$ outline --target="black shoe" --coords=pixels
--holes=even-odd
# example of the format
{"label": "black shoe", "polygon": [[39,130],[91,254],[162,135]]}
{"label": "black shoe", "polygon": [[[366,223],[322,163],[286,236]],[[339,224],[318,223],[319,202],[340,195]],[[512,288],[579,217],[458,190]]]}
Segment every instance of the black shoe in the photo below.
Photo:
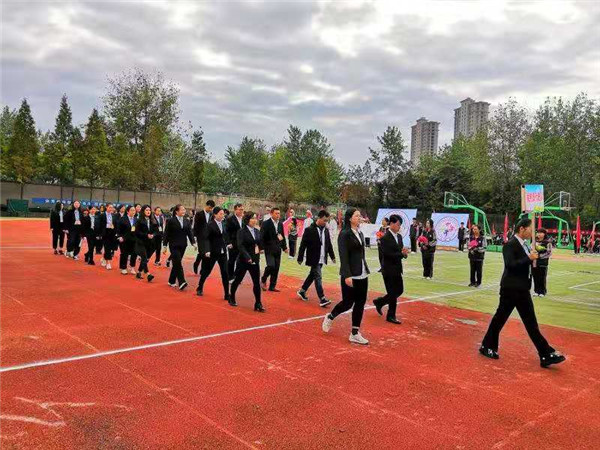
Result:
{"label": "black shoe", "polygon": [[166,264],[165,264],[167,268],[169,268],[171,264],[170,261],[167,261]]}
{"label": "black shoe", "polygon": [[540,363],[541,367],[546,368],[553,364],[558,364],[565,361],[566,357],[558,352],[554,352],[550,354],[545,356],[541,356],[540,359]]}
{"label": "black shoe", "polygon": [[236,300],[233,298],[229,298],[228,301],[229,305],[234,307],[238,306]]}
{"label": "black shoe", "polygon": [[254,307],[254,311],[260,312],[264,312],[266,311],[262,305],[263,304],[258,304],[260,305],[255,305]]}
{"label": "black shoe", "polygon": [[394,317],[389,317],[385,319],[387,320],[385,321],[396,324],[401,324],[402,322],[396,318]]}
{"label": "black shoe", "polygon": [[64,255],[64,251],[63,250],[59,250],[58,253],[60,255]]}
{"label": "black shoe", "polygon": [[94,266],[96,265],[94,261],[93,260],[89,260],[88,263],[88,265]]}
{"label": "black shoe", "polygon": [[328,306],[332,303],[331,301],[324,297],[321,299],[320,300],[320,306],[324,308]]}
{"label": "black shoe", "polygon": [[187,281],[185,281],[179,286],[179,290],[182,291],[188,286],[188,285]]}
{"label": "black shoe", "polygon": [[382,299],[381,300],[381,297],[373,300],[373,303],[376,308],[376,310],[381,317],[382,315],[382,309],[384,305],[380,303]]}
{"label": "black shoe", "polygon": [[54,251],[54,255],[58,255],[59,254],[57,250],[55,249]]}
{"label": "black shoe", "polygon": [[479,351],[482,355],[492,359],[499,359],[499,354],[495,351],[482,345],[479,350]]}
{"label": "black shoe", "polygon": [[475,284],[473,283],[471,283],[467,286],[470,287],[475,287]]}
{"label": "black shoe", "polygon": [[281,292],[279,289],[275,288],[269,288],[268,290],[271,292]]}
{"label": "black shoe", "polygon": [[193,264],[193,270],[194,274],[198,274],[199,261],[195,261]]}
{"label": "black shoe", "polygon": [[137,272],[136,277],[138,279],[142,279],[142,275],[141,272]]}
{"label": "black shoe", "polygon": [[154,278],[154,276],[150,274],[148,274],[147,277],[147,281],[150,283]]}
{"label": "black shoe", "polygon": [[228,294],[227,293],[224,297],[224,300],[227,301],[231,301],[231,296]]}
{"label": "black shoe", "polygon": [[197,289],[196,291],[196,295],[199,296],[203,296],[203,290],[201,289]]}
{"label": "black shoe", "polygon": [[260,283],[262,291],[267,291],[266,281],[262,281],[262,279]]}
{"label": "black shoe", "polygon": [[304,301],[309,301],[309,299],[306,294],[306,292],[302,289],[301,289],[297,291],[297,294],[300,299]]}

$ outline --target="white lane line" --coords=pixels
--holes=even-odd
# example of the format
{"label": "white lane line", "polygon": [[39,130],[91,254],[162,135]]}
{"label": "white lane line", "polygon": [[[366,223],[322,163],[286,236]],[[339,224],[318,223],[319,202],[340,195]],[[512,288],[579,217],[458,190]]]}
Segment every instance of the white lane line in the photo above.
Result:
{"label": "white lane line", "polygon": [[561,298],[552,298],[546,297],[545,301],[546,300],[549,300],[554,302],[569,303],[577,304],[582,305],[588,306],[596,308],[600,308],[600,303],[591,303],[572,300]]}
{"label": "white lane line", "polygon": [[0,250],[26,250],[33,249],[38,250],[40,249],[51,250],[53,249],[49,246],[2,246],[1,245]]}
{"label": "white lane line", "polygon": [[[322,319],[325,315],[318,315],[309,317],[246,328],[180,339],[117,349],[58,359],[40,361],[12,366],[0,367],[0,373],[59,364],[76,361],[96,358],[137,351],[180,344],[205,340],[215,338],[282,326]],[[435,295],[411,299],[403,301],[399,301],[400,304],[411,303],[449,296],[475,292],[474,290],[466,290],[455,292]],[[365,306],[365,310],[375,309],[375,306]],[[349,311],[343,314],[349,314]]]}
{"label": "white lane line", "polygon": [[600,283],[600,280],[596,281],[594,281],[581,284],[577,285],[575,285],[568,288],[572,289],[576,289],[584,286],[588,286],[588,285]]}

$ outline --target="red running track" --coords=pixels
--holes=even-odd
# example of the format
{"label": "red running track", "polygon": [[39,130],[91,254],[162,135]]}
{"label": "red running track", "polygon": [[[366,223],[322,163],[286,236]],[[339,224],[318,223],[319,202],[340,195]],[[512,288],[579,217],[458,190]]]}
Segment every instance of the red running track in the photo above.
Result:
{"label": "red running track", "polygon": [[[294,296],[298,280],[282,277],[282,294],[265,296],[266,315],[253,312],[249,285],[239,293],[239,308],[231,308],[223,301],[216,272],[207,284],[203,298],[167,287],[167,269],[159,269],[152,284],[50,254],[47,222],[0,221],[1,316],[0,431],[2,448],[103,449],[171,448],[175,449],[262,448],[274,449],[541,448],[593,449],[600,443],[598,412],[600,405],[600,336],[553,327],[542,327],[550,342],[569,356],[567,363],[548,370],[541,369],[534,350],[518,320],[510,320],[502,335],[501,359],[493,362],[478,355],[477,348],[490,316],[418,301],[401,304],[402,326],[387,324],[371,309],[365,313],[364,333],[371,341],[370,347],[355,347],[348,342],[349,316],[337,318],[331,334],[322,333],[320,317],[324,311],[313,301],[305,304]],[[339,298],[338,286],[326,286],[331,298]],[[189,273],[188,280],[194,285],[198,278]],[[49,361],[46,365],[28,366],[38,361]]]}

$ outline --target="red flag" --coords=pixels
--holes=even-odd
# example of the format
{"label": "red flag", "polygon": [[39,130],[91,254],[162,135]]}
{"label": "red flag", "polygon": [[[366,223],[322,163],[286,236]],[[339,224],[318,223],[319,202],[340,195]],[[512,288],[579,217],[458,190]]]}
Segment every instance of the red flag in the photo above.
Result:
{"label": "red flag", "polygon": [[494,235],[496,234],[495,225],[493,222],[492,227],[492,234]]}
{"label": "red flag", "polygon": [[470,215],[467,220],[467,224],[466,227],[469,231],[470,229]]}
{"label": "red flag", "polygon": [[507,242],[508,238],[508,215],[506,212],[505,217],[504,224],[503,237],[503,241],[506,242]]}
{"label": "red flag", "polygon": [[577,218],[576,231],[576,247],[579,248],[580,248],[581,242],[581,232],[580,217],[579,214]]}
{"label": "red flag", "polygon": [[537,228],[542,228],[542,218],[541,213],[538,217]]}

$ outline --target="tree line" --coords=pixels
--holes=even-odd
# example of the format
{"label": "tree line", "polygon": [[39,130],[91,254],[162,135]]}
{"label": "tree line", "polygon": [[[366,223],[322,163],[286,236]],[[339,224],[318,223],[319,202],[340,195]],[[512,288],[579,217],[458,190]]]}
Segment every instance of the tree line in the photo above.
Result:
{"label": "tree line", "polygon": [[108,79],[101,110],[93,109],[85,125],[74,125],[67,95],[62,96],[53,130],[43,132],[37,129],[26,98],[17,111],[4,106],[0,115],[0,176],[4,180],[58,184],[84,184],[89,186],[141,190],[206,192],[264,197],[284,205],[294,202],[329,204],[341,202],[366,209],[371,216],[380,207],[414,207],[426,212],[443,209],[444,191],[458,192],[488,212],[517,214],[519,206],[519,185],[523,183],[543,183],[547,193],[568,191],[585,225],[600,219],[600,103],[582,93],[573,99],[549,98],[532,114],[513,99],[497,106],[486,127],[472,137],[461,137],[441,147],[435,155],[423,157],[415,168],[406,157],[407,146],[398,128],[390,125],[369,149],[365,163],[344,168],[336,159],[330,143],[318,129],[304,130],[291,124],[283,141],[268,148],[261,138],[246,136],[236,145],[227,147],[223,161],[215,160],[207,149],[202,128],[180,122],[179,88],[158,72],[149,73],[135,68]]}

